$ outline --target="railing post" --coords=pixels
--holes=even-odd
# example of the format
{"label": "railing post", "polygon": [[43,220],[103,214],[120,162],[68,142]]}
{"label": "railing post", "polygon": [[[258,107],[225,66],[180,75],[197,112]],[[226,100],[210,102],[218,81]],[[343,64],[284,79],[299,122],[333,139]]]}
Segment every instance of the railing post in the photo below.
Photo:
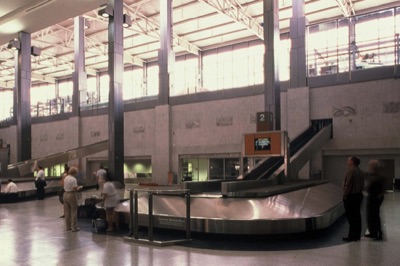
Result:
{"label": "railing post", "polygon": [[131,237],[133,235],[134,231],[133,227],[136,226],[136,222],[135,225],[133,219],[134,214],[133,209],[133,190],[131,190],[129,191],[130,197],[129,196],[130,204],[130,230],[129,237]]}
{"label": "railing post", "polygon": [[149,241],[153,241],[153,193],[151,192],[149,192],[148,197],[148,216],[149,220],[148,233],[148,239]]}
{"label": "railing post", "polygon": [[139,238],[138,231],[138,191],[135,191],[134,198],[135,196],[135,202],[134,219],[134,235],[135,239],[138,239]]}
{"label": "railing post", "polygon": [[186,201],[186,238],[188,241],[191,237],[191,226],[190,215],[191,217],[190,210],[191,204],[190,195],[190,191],[188,191],[185,193]]}

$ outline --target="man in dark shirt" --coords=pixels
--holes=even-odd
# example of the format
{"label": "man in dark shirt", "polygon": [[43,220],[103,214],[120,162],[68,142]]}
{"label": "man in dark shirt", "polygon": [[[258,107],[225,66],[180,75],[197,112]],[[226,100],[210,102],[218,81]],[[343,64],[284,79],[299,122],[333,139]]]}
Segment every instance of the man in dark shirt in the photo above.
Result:
{"label": "man in dark shirt", "polygon": [[367,203],[367,222],[369,234],[365,234],[366,237],[374,238],[372,239],[377,240],[382,240],[382,234],[380,216],[380,207],[382,203],[384,198],[385,186],[385,179],[379,172],[380,168],[380,164],[378,160],[371,160],[368,164],[368,177],[367,190],[368,194]]}
{"label": "man in dark shirt", "polygon": [[353,156],[348,159],[348,169],[344,180],[343,187],[343,200],[346,216],[348,220],[349,224],[349,231],[348,236],[343,238],[344,241],[356,241],[360,240],[362,227],[361,220],[361,215],[360,210],[363,197],[362,193],[364,186],[364,173],[359,169],[360,159]]}

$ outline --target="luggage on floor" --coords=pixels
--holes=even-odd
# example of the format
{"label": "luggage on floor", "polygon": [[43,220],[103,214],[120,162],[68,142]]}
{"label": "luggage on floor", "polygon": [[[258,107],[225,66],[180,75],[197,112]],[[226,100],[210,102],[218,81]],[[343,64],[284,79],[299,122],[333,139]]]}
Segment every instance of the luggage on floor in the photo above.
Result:
{"label": "luggage on floor", "polygon": [[80,205],[79,207],[78,205],[78,210],[77,212],[78,218],[93,218],[96,213],[96,209],[95,205]]}
{"label": "luggage on floor", "polygon": [[97,211],[96,204],[102,201],[101,199],[96,196],[91,196],[90,198],[86,198],[84,202],[86,204],[78,206],[78,218],[92,218],[90,219],[96,218],[97,214],[96,213]]}
{"label": "luggage on floor", "polygon": [[107,229],[106,222],[104,219],[96,218],[98,219],[92,219],[92,225],[91,229],[93,233],[96,233],[103,232]]}
{"label": "luggage on floor", "polygon": [[97,197],[98,196],[94,195],[89,198],[86,198],[84,202],[84,205],[91,205],[95,206],[98,203],[102,201],[102,199]]}

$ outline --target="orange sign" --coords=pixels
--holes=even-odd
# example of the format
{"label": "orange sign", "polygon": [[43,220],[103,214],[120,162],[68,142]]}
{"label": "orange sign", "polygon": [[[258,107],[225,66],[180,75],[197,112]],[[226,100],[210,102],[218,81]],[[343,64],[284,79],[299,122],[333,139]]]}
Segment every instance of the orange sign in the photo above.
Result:
{"label": "orange sign", "polygon": [[282,138],[281,136],[281,132],[265,132],[267,133],[245,134],[245,156],[250,156],[281,155],[281,142]]}

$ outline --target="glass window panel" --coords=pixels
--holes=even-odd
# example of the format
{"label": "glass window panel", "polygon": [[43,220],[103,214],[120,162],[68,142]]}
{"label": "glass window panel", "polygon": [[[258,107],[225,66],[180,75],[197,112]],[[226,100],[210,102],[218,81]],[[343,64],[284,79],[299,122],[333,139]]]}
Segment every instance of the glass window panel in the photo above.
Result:
{"label": "glass window panel", "polygon": [[109,78],[108,74],[104,74],[100,76],[100,97],[99,102],[102,103],[108,103],[109,97]]}
{"label": "glass window panel", "polygon": [[140,98],[144,96],[144,90],[143,92],[144,86],[143,81],[144,69],[142,68],[134,68],[132,72],[133,74],[133,79],[132,83],[133,87],[133,98]]}
{"label": "glass window panel", "polygon": [[230,51],[226,51],[224,52],[220,52],[218,53],[217,62],[217,69],[218,73],[217,80],[217,86],[219,90],[228,88],[232,88],[232,52]]}
{"label": "glass window panel", "polygon": [[98,103],[99,99],[98,101],[97,84],[97,78],[92,76],[87,79],[87,92],[89,103],[89,104],[93,104]]}
{"label": "glass window panel", "polygon": [[125,70],[123,76],[123,100],[127,100],[132,99],[134,98],[133,81],[133,73],[132,69],[127,69],[129,70]]}
{"label": "glass window panel", "polygon": [[288,35],[284,37],[286,38],[280,40],[279,51],[279,55],[277,59],[275,59],[279,61],[279,77],[280,81],[285,81],[290,79],[290,56],[291,42],[289,37]]}
{"label": "glass window panel", "polygon": [[218,88],[217,80],[218,74],[217,54],[210,54],[203,57],[203,88],[200,89],[200,91],[216,91]]}
{"label": "glass window panel", "polygon": [[254,85],[263,84],[264,82],[264,53],[265,49],[263,44],[256,44],[258,45],[253,45],[249,47],[249,84],[250,86]]}
{"label": "glass window panel", "polygon": [[182,95],[187,94],[185,86],[185,60],[178,60],[180,61],[176,61],[174,67],[175,67],[174,72],[174,79],[173,90],[170,92],[171,96]]}
{"label": "glass window panel", "polygon": [[225,159],[225,179],[235,179],[239,176],[240,164],[239,158],[233,158],[231,159]]}
{"label": "glass window panel", "polygon": [[249,54],[248,47],[243,47],[245,48],[236,49],[232,51],[233,62],[232,65],[232,72],[233,78],[232,83],[232,87],[235,88],[245,87],[248,86],[249,66]]}
{"label": "glass window panel", "polygon": [[224,179],[224,159],[210,159],[209,162],[209,167],[210,179]]}
{"label": "glass window panel", "polygon": [[145,96],[154,96],[158,95],[159,89],[159,66],[157,65],[153,65],[147,68],[147,92]]}
{"label": "glass window panel", "polygon": [[310,76],[330,74],[337,73],[338,69],[338,56],[337,49],[338,45],[337,38],[338,40],[337,31],[337,21],[331,21],[329,22],[323,23],[316,25],[310,26],[308,29],[307,45],[308,63],[307,61],[308,69],[308,75]]}
{"label": "glass window panel", "polygon": [[197,92],[198,80],[198,60],[200,60],[196,57],[192,57],[194,58],[186,59],[185,62],[185,88],[188,94]]}
{"label": "glass window panel", "polygon": [[13,116],[12,112],[13,108],[13,91],[8,91],[4,90],[6,91],[0,91],[0,121],[2,121]]}
{"label": "glass window panel", "polygon": [[356,17],[356,26],[355,24],[357,54],[356,67],[360,69],[375,67],[386,65],[394,65],[395,56],[393,44],[395,40],[395,22],[393,9],[387,10],[373,13]]}

